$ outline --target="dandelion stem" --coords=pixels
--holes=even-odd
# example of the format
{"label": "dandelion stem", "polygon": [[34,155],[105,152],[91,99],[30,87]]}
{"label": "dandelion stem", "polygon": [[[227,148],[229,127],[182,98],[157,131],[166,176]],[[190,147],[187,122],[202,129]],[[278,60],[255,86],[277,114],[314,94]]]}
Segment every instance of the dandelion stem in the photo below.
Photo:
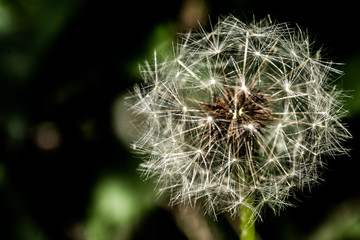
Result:
{"label": "dandelion stem", "polygon": [[253,211],[251,207],[253,203],[253,197],[249,197],[251,198],[247,200],[247,204],[241,206],[240,209],[240,240],[255,240],[255,225],[254,220]]}

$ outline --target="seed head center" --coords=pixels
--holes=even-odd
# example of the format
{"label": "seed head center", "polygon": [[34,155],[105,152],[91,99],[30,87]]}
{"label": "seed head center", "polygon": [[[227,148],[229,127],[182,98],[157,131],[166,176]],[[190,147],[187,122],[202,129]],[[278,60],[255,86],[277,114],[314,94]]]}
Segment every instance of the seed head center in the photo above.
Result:
{"label": "seed head center", "polygon": [[242,106],[241,109],[240,107],[238,112],[236,108],[234,112],[233,111],[233,115],[232,119],[238,119],[238,117],[242,117],[242,116],[244,113]]}

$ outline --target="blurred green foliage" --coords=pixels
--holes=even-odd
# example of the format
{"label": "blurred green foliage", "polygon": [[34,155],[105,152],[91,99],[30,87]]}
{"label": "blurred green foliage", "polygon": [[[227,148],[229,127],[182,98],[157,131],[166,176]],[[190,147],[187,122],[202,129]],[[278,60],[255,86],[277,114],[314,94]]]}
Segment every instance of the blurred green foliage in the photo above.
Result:
{"label": "blurred green foliage", "polygon": [[[151,239],[184,239],[184,231],[176,222],[174,212],[161,206],[154,195],[153,184],[143,182],[137,170],[140,159],[130,153],[127,140],[120,136],[117,129],[126,129],[126,110],[119,108],[119,101],[139,78],[138,67],[145,59],[151,61],[156,48],[158,58],[172,57],[172,44],[176,39],[176,32],[182,31],[179,17],[185,1],[130,1],[126,2],[89,0],[0,0],[0,239],[32,239],[36,240],[59,239],[86,240]],[[324,2],[317,4],[307,1],[290,6],[287,1],[210,1],[205,1],[209,16],[214,22],[218,15],[234,14],[251,21],[254,14],[259,19],[269,14],[280,21],[294,22],[309,29],[309,33],[331,50],[326,57],[344,63],[345,76],[340,81],[353,97],[347,101],[346,106],[350,111],[350,116],[346,119],[355,138],[345,146],[351,149],[350,157],[340,157],[335,161],[329,160],[329,169],[324,176],[325,182],[310,193],[306,193],[298,207],[285,210],[278,218],[267,212],[262,223],[257,226],[260,239],[310,239],[343,240],[360,239],[358,172],[359,144],[360,80],[360,48],[353,33],[359,18],[354,3],[331,4]],[[219,216],[219,234],[231,231],[224,216]],[[236,238],[236,233],[222,236],[227,239]]]}
{"label": "blurred green foliage", "polygon": [[0,38],[2,44],[1,49],[1,65],[2,75],[7,75],[13,80],[19,80],[29,78],[29,74],[37,68],[36,64],[41,63],[40,59],[43,54],[46,54],[48,49],[65,25],[75,13],[82,0],[72,1],[68,0],[60,1],[32,0],[25,1],[23,0],[15,0],[11,1],[1,1],[0,4],[1,21],[0,30],[1,35]]}
{"label": "blurred green foliage", "polygon": [[153,186],[140,184],[130,177],[126,178],[118,176],[105,176],[99,180],[93,191],[93,196],[91,206],[89,210],[89,216],[85,224],[85,235],[91,240],[114,239],[129,239],[134,228],[141,220],[150,208],[154,207],[154,193],[152,190]]}
{"label": "blurred green foliage", "polygon": [[344,70],[343,70],[345,74],[342,81],[343,81],[342,84],[345,89],[348,90],[348,94],[351,98],[347,100],[346,105],[346,109],[348,109],[352,117],[358,116],[360,113],[360,54],[355,54],[357,55],[352,56],[347,59],[345,63]]}
{"label": "blurred green foliage", "polygon": [[155,26],[153,30],[147,38],[145,42],[145,47],[146,51],[137,58],[131,64],[128,69],[130,74],[138,79],[140,78],[139,68],[139,64],[143,64],[146,59],[151,62],[154,57],[154,49],[157,53],[157,57],[159,60],[173,57],[172,49],[177,47],[172,45],[176,39],[176,31],[174,23],[166,22],[168,23],[161,23]]}

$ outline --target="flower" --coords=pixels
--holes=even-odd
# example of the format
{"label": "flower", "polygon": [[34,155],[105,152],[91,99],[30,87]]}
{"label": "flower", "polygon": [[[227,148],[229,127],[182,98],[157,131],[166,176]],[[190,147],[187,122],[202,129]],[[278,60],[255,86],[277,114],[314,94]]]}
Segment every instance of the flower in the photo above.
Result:
{"label": "flower", "polygon": [[241,206],[249,207],[257,217],[265,205],[276,211],[291,204],[288,198],[295,195],[296,191],[310,188],[320,180],[324,157],[347,153],[342,144],[350,135],[339,119],[345,114],[342,103],[343,91],[329,85],[342,73],[332,67],[333,63],[322,60],[319,51],[313,54],[307,35],[299,29],[291,29],[288,24],[274,24],[270,21],[266,20],[247,25],[232,16],[221,19],[208,33],[202,27],[197,31],[181,35],[181,39],[174,49],[173,58],[158,62],[155,51],[153,64],[147,63],[141,68],[144,85],[135,87],[131,109],[135,114],[136,120],[141,122],[138,127],[140,137],[132,146],[147,157],[140,169],[146,177],[155,179],[160,193],[169,193],[171,204],[182,203],[192,205],[201,201],[210,213],[227,212],[237,215]]}

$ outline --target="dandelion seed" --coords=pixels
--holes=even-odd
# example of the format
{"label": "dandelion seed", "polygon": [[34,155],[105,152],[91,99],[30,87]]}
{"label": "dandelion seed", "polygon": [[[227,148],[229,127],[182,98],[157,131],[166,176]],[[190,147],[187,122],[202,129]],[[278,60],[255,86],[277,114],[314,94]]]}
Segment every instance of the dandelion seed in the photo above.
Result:
{"label": "dandelion seed", "polygon": [[292,29],[286,24],[275,24],[266,20],[248,25],[231,16],[222,19],[207,33],[202,27],[200,32],[193,31],[182,36],[174,52],[174,58],[159,63],[155,56],[153,67],[147,62],[143,75],[145,86],[136,88],[130,109],[144,121],[139,125],[140,139],[133,144],[135,150],[148,155],[141,168],[145,176],[155,178],[160,192],[169,191],[171,204],[182,203],[193,205],[201,200],[209,212],[213,214],[226,211],[238,216],[240,209],[248,209],[252,214],[252,218],[258,217],[263,207],[268,206],[276,212],[280,209],[290,205],[287,199],[306,186],[310,188],[318,181],[323,157],[347,153],[342,144],[350,135],[339,119],[345,114],[341,102],[343,94],[341,90],[327,86],[340,71],[333,68],[332,63],[321,60],[318,52],[313,57],[308,38],[303,32]]}

